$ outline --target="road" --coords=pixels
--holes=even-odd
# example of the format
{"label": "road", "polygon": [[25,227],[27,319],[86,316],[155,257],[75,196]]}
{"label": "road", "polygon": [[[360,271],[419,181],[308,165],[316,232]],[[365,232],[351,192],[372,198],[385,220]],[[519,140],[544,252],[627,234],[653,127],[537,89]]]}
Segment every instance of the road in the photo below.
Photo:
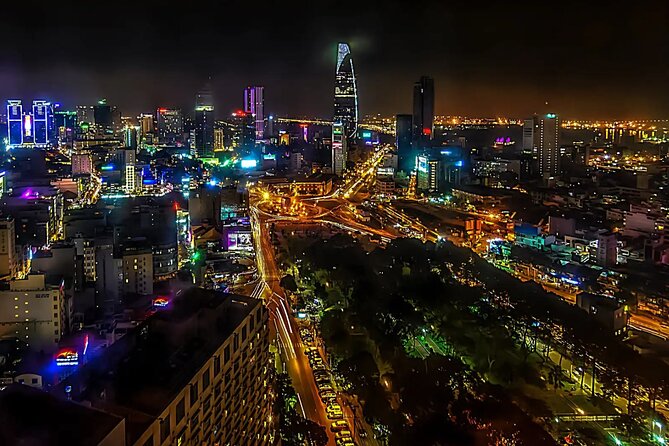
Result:
{"label": "road", "polygon": [[[386,231],[372,228],[356,221],[354,217],[338,210],[346,208],[349,204],[348,199],[374,180],[376,169],[386,153],[382,150],[375,154],[368,162],[363,164],[355,175],[350,175],[344,184],[327,197],[321,197],[314,203],[308,200],[293,199],[306,205],[296,206],[303,211],[295,213],[294,201],[289,215],[280,215],[281,207],[271,204],[275,198],[266,190],[250,191],[250,213],[258,272],[260,279],[250,296],[264,300],[270,313],[270,327],[279,350],[283,367],[290,377],[299,400],[300,410],[305,417],[325,427],[331,444],[335,444],[334,436],[329,429],[331,421],[327,418],[325,408],[319,396],[308,359],[304,353],[305,346],[300,338],[298,326],[290,306],[290,300],[280,285],[281,274],[276,263],[269,227],[269,222],[278,221],[312,222],[330,225],[356,233],[388,239],[394,236]],[[364,421],[361,407],[355,398],[348,398],[344,401],[340,394],[341,405],[357,440],[357,444],[376,444],[372,439],[370,427]],[[319,207],[318,200],[332,200],[330,209]],[[358,427],[368,435],[363,439],[358,437]]]}

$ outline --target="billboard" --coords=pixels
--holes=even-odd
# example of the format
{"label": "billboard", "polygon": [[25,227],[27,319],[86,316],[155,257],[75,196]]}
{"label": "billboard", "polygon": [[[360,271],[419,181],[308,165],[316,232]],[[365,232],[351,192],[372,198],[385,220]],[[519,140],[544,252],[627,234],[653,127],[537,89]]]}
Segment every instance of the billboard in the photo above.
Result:
{"label": "billboard", "polygon": [[242,169],[251,169],[256,168],[257,164],[257,160],[253,159],[242,159],[240,164]]}
{"label": "billboard", "polygon": [[232,251],[239,250],[253,250],[252,239],[250,232],[230,232],[227,236],[227,242],[228,250]]}

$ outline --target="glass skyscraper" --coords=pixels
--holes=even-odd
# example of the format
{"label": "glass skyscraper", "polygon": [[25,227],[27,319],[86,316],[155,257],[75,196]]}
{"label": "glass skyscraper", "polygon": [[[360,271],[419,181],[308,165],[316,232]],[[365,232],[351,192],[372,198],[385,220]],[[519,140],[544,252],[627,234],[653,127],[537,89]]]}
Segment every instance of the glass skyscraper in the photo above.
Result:
{"label": "glass skyscraper", "polygon": [[334,117],[333,122],[343,124],[347,138],[351,138],[356,135],[358,122],[358,107],[357,86],[352,57],[349,45],[346,43],[338,43],[337,61],[335,83],[334,112]]}

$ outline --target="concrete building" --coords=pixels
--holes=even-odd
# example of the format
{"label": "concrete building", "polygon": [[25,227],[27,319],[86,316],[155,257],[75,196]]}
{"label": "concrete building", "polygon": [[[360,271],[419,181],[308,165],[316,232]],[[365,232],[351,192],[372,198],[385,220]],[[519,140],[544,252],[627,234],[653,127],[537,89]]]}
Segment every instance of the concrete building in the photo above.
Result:
{"label": "concrete building", "polygon": [[69,319],[69,306],[66,301],[62,284],[51,284],[47,283],[45,274],[29,274],[25,279],[12,280],[4,284],[7,288],[0,291],[0,337],[15,337],[27,343],[30,349],[37,352],[51,353],[55,351],[61,338],[68,330],[67,326]]}
{"label": "concrete building", "polygon": [[627,328],[627,314],[622,306],[609,296],[600,295],[589,293],[579,293],[576,298],[576,303],[577,307],[591,315],[596,321],[611,331],[614,336],[624,336]]}
{"label": "concrete building", "polygon": [[608,267],[615,266],[617,263],[617,238],[615,233],[609,232],[608,231],[597,235],[597,240],[596,263],[601,266]]}
{"label": "concrete building", "polygon": [[259,300],[196,288],[192,288],[173,300],[169,304],[116,342],[103,353],[56,386],[51,393],[62,398],[68,387],[71,399],[97,410],[122,418],[125,424],[125,445],[144,446],[212,444],[249,445],[275,444],[272,411],[273,397],[270,390],[273,378],[269,350],[268,313]]}
{"label": "concrete building", "polygon": [[125,420],[121,417],[98,411],[52,395],[24,384],[13,384],[0,391],[0,416],[3,421],[0,425],[0,443],[10,445],[28,445],[49,444],[54,445],[75,444],[79,446],[126,446],[125,437],[126,427]]}
{"label": "concrete building", "polygon": [[16,245],[15,244],[16,237],[14,223],[14,219],[10,217],[5,217],[0,220],[0,277],[8,277],[10,278],[15,276],[18,268],[17,261]]}

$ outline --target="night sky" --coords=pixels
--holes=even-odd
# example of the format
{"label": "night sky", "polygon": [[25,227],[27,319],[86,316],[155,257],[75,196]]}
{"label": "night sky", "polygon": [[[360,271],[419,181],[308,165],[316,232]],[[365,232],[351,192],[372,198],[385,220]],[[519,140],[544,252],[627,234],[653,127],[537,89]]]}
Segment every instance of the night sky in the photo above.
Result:
{"label": "night sky", "polygon": [[211,77],[219,117],[241,107],[243,86],[254,83],[266,86],[266,108],[277,115],[331,117],[336,43],[341,40],[351,43],[358,80],[361,114],[410,112],[412,83],[423,73],[435,77],[436,113],[476,116],[521,116],[544,111],[544,102],[549,100],[550,108],[568,118],[669,118],[669,4],[666,0],[608,1],[451,1],[447,0],[331,1],[198,1],[78,1],[6,0],[0,10],[0,99],[46,97],[70,107],[105,97],[128,115],[165,106],[193,107],[195,92]]}

